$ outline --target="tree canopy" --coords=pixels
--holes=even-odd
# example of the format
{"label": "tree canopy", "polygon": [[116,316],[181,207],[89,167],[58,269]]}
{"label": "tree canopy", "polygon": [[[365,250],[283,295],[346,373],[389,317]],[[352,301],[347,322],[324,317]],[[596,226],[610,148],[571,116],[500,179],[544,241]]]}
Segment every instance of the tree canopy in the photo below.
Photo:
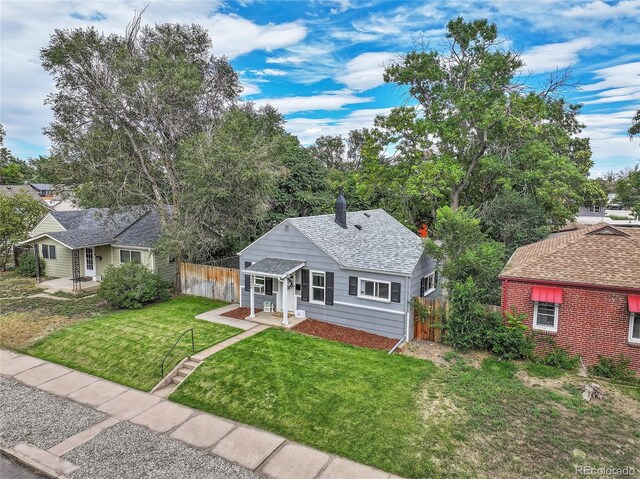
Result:
{"label": "tree canopy", "polygon": [[18,243],[28,238],[29,233],[44,216],[47,210],[43,203],[24,193],[19,193],[13,196],[8,196],[0,195],[0,267],[4,270],[12,252],[12,248]]}

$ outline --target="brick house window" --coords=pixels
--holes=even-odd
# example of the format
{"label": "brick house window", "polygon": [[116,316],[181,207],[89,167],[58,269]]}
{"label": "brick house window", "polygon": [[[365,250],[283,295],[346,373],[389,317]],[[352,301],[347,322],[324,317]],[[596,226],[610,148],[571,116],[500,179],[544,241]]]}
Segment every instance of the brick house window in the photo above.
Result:
{"label": "brick house window", "polygon": [[631,313],[630,317],[629,332],[629,342],[634,343],[640,343],[640,313]]}
{"label": "brick house window", "polygon": [[541,302],[534,302],[534,315],[533,328],[536,329],[557,332],[559,304],[555,303]]}

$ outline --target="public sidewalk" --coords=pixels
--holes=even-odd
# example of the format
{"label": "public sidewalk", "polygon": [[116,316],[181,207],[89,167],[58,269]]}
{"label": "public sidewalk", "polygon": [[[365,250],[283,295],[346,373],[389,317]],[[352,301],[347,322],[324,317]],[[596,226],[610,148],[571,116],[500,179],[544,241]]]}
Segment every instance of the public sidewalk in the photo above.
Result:
{"label": "public sidewalk", "polygon": [[[172,477],[167,473],[176,465],[166,461],[181,457],[182,468],[203,473],[206,467],[226,471],[226,464],[233,463],[243,467],[225,474],[221,477],[251,477],[250,471],[273,479],[391,479],[397,476],[295,443],[277,435],[183,406],[151,394],[129,388],[40,359],[0,349],[0,375],[11,378],[32,388],[32,396],[41,395],[39,401],[47,400],[71,402],[65,409],[76,407],[77,402],[94,415],[93,421],[57,437],[52,430],[48,432],[56,438],[39,446],[29,442],[29,437],[14,438],[8,452],[16,457],[42,465],[42,471],[56,474],[49,477],[153,477]],[[199,455],[183,451],[167,456],[167,448],[178,447],[175,441],[194,449]],[[144,445],[155,441],[164,443],[155,450],[160,457],[151,459]],[[200,465],[205,459],[203,452],[213,459],[223,458],[221,463]],[[41,408],[34,408],[30,420],[37,423]],[[119,461],[106,464],[96,451],[108,455],[110,461]],[[136,444],[122,444],[131,438],[138,438]],[[137,450],[145,460],[134,460]],[[65,428],[68,421],[59,423],[61,428]],[[242,473],[243,468],[247,470],[248,476]],[[22,391],[22,398],[29,394]],[[153,463],[156,469],[149,470]],[[212,472],[209,477],[218,477]]]}

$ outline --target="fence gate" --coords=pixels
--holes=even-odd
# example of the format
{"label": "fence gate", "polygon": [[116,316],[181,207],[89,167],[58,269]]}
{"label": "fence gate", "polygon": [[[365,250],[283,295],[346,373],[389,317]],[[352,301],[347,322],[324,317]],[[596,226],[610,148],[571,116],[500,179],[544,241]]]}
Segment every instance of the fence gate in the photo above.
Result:
{"label": "fence gate", "polygon": [[445,323],[449,308],[449,304],[447,300],[443,299],[432,299],[417,297],[414,300],[414,339],[442,342],[443,331],[441,326]]}
{"label": "fence gate", "polygon": [[239,269],[214,266],[193,264],[180,262],[179,267],[180,288],[182,293],[231,302],[239,302],[240,294],[240,273]]}

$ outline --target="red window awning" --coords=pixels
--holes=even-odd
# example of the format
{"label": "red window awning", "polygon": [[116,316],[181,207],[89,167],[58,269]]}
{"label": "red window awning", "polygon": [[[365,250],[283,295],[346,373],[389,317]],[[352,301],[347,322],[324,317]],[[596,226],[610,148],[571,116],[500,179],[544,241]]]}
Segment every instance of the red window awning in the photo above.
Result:
{"label": "red window awning", "polygon": [[562,289],[557,287],[538,286],[534,286],[532,290],[532,301],[544,302],[560,304],[562,303]]}
{"label": "red window awning", "polygon": [[629,311],[632,313],[640,313],[640,295],[629,295],[628,297],[628,301]]}

